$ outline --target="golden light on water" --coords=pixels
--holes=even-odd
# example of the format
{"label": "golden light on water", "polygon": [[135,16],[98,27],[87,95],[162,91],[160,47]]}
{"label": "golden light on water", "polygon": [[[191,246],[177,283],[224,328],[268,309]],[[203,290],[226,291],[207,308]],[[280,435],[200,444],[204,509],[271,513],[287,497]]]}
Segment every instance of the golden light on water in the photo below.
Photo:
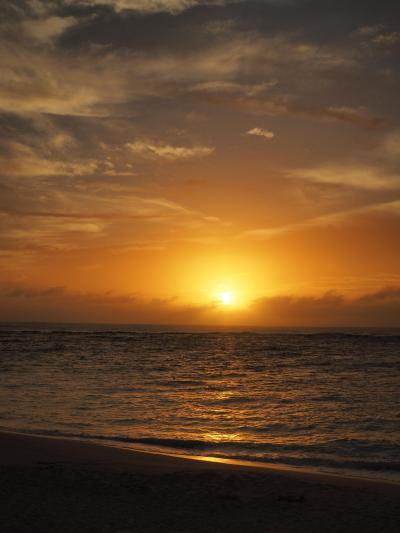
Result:
{"label": "golden light on water", "polygon": [[232,441],[240,441],[241,439],[239,434],[229,433],[211,432],[205,434],[205,438],[209,441],[211,441],[217,443],[223,441],[221,442]]}

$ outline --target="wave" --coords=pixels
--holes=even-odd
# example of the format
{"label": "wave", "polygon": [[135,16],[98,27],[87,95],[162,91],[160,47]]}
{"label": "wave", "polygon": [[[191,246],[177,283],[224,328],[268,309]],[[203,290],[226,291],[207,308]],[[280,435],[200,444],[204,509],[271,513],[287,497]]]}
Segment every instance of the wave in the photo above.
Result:
{"label": "wave", "polygon": [[[323,445],[291,445],[234,441],[208,441],[196,439],[191,439],[144,437],[137,438],[115,435],[91,434],[82,432],[76,433],[42,429],[32,430],[26,430],[2,427],[4,431],[16,431],[20,433],[37,435],[78,439],[130,445],[139,445],[144,448],[157,449],[190,455],[206,455],[210,454],[214,457],[256,462],[260,463],[301,467],[329,468],[341,470],[400,473],[400,460],[392,460],[380,461],[376,459],[361,459],[357,457],[328,457],[324,455]],[[332,445],[350,441],[339,440],[329,442]],[[302,452],[297,455],[287,455],[291,451]],[[392,444],[393,449],[397,448]]]}
{"label": "wave", "polygon": [[387,472],[400,473],[400,461],[389,461],[385,462],[375,461],[366,461],[354,459],[340,460],[312,457],[299,457],[282,456],[278,458],[253,456],[254,455],[239,454],[231,455],[228,457],[217,453],[213,456],[220,458],[227,458],[244,461],[248,461],[268,464],[293,466],[298,467],[311,467],[323,469],[328,468],[339,470],[367,471],[376,472]]}

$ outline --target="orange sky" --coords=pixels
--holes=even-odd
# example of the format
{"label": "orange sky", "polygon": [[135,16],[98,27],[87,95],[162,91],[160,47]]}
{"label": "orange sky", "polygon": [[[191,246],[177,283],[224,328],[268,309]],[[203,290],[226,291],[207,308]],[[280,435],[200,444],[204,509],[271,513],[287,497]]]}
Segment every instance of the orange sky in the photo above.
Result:
{"label": "orange sky", "polygon": [[0,320],[15,320],[297,326],[400,326],[400,138],[399,95],[400,8],[395,1],[335,2],[309,0],[200,2],[195,0],[64,0],[54,3],[39,1],[3,6],[0,77]]}

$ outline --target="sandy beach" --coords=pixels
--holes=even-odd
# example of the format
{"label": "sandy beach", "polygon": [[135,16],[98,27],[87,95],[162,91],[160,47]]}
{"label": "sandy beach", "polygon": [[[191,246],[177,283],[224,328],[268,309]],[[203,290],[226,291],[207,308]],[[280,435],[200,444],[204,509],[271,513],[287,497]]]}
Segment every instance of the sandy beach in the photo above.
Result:
{"label": "sandy beach", "polygon": [[31,532],[170,532],[267,532],[271,533],[302,532],[398,532],[400,525],[400,486],[388,483],[292,471],[215,463],[109,447],[80,441],[6,433],[0,433],[0,512],[2,533]]}

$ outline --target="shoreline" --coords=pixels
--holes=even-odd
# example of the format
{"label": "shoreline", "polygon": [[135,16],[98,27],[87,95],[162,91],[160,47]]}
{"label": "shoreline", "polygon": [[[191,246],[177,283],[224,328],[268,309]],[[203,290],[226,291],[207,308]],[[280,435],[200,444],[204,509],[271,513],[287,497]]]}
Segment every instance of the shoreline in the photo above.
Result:
{"label": "shoreline", "polygon": [[72,439],[5,432],[0,432],[0,511],[2,518],[2,533],[46,531],[68,532],[76,530],[114,532],[213,532],[221,531],[255,533],[263,531],[285,533],[319,532],[323,530],[335,532],[397,532],[400,524],[400,485],[364,479],[254,465],[243,465],[141,451]]}
{"label": "shoreline", "polygon": [[54,435],[42,433],[31,433],[27,430],[14,430],[0,429],[0,439],[3,434],[54,440],[69,442],[79,442],[85,445],[122,450],[131,453],[135,453],[189,461],[196,461],[203,462],[207,464],[222,465],[245,468],[249,469],[264,470],[300,477],[310,478],[320,478],[353,483],[369,484],[383,486],[394,486],[400,488],[400,480],[366,475],[355,470],[354,472],[347,470],[343,472],[339,470],[328,470],[329,467],[297,466],[288,465],[281,463],[270,463],[263,461],[258,461],[244,460],[226,457],[219,457],[200,455],[185,454],[166,449],[165,450],[142,446],[139,444],[131,444],[107,438],[91,437],[86,438],[74,435]]}

